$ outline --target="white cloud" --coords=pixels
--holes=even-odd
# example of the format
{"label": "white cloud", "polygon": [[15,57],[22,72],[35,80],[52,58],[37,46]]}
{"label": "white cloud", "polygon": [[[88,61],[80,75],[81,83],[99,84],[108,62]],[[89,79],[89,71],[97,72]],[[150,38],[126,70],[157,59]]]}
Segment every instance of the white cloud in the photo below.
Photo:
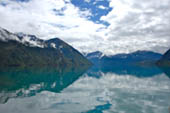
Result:
{"label": "white cloud", "polygon": [[102,9],[106,9],[108,8],[102,5],[99,5],[98,8]]}
{"label": "white cloud", "polygon": [[[104,25],[100,24],[96,24],[88,19],[88,17],[92,15],[90,11],[89,10],[81,11],[80,10],[80,9],[76,7],[68,1],[65,4],[64,0],[31,0],[28,2],[17,2],[11,1],[7,0],[9,1],[4,1],[9,4],[5,7],[0,5],[0,26],[9,30],[13,32],[22,32],[36,35],[44,39],[50,39],[48,38],[58,37],[62,39],[72,45],[76,48],[80,50],[81,46],[86,46],[89,48],[88,44],[89,45],[93,42],[95,42],[93,37],[90,36],[97,35],[96,31],[105,27]],[[58,15],[57,16],[58,12],[63,14],[62,15]],[[87,51],[87,48],[83,48],[86,49]]]}
{"label": "white cloud", "polygon": [[[107,54],[114,54],[124,52],[130,52],[138,50],[151,50],[159,52],[163,52],[167,50],[170,46],[170,7],[170,0],[163,0],[159,1],[151,0],[138,0],[140,1],[131,0],[127,1],[123,0],[110,0],[110,5],[113,9],[106,15],[101,17],[101,20],[108,22],[111,25],[107,27],[101,23],[97,24],[87,18],[94,16],[89,9],[82,11],[77,7],[76,7],[68,0],[31,0],[28,2],[16,2],[9,0],[1,0],[0,2],[6,3],[8,5],[4,6],[0,5],[0,26],[9,30],[13,32],[22,32],[36,35],[41,38],[46,39],[58,37],[67,42],[77,49],[81,51],[91,52],[92,51],[98,50],[102,51]],[[105,7],[99,6],[101,8]]]}
{"label": "white cloud", "polygon": [[170,15],[170,0],[164,0],[160,1],[150,0],[151,1],[145,0],[137,0],[139,1],[131,0],[127,1],[123,0],[111,0],[110,3],[110,7],[113,7],[113,9],[108,15],[100,17],[102,18],[100,19],[107,22],[111,24],[108,28],[107,37],[108,43],[113,44],[109,47],[110,46],[106,46],[113,49],[108,50],[107,48],[107,50],[115,53],[120,52],[130,52],[134,51],[138,49],[152,50],[154,51],[163,53],[164,52],[169,48],[170,48],[170,19],[169,21]]}

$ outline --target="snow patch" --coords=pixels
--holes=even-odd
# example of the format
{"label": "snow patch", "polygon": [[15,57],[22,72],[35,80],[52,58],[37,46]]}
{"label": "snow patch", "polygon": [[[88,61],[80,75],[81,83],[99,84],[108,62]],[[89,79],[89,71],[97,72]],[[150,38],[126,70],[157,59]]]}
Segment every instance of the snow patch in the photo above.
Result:
{"label": "snow patch", "polygon": [[51,43],[50,45],[52,48],[56,48],[56,44],[55,43]]}
{"label": "snow patch", "polygon": [[27,46],[33,47],[37,47],[44,48],[45,45],[42,40],[41,40],[37,38],[36,37],[36,36],[24,34],[25,33],[16,33],[16,34],[9,32],[6,30],[2,28],[0,28],[0,40],[6,42],[7,42],[11,40],[13,40],[23,44]]}
{"label": "snow patch", "polygon": [[32,47],[37,47],[44,48],[44,44],[41,42],[37,40],[31,40],[31,37],[26,35],[26,36],[23,37],[21,41],[21,43],[25,44],[26,43],[30,44],[28,45]]}
{"label": "snow patch", "polygon": [[4,29],[0,28],[0,40],[7,42],[9,40],[14,40],[19,41],[19,38],[11,33]]}

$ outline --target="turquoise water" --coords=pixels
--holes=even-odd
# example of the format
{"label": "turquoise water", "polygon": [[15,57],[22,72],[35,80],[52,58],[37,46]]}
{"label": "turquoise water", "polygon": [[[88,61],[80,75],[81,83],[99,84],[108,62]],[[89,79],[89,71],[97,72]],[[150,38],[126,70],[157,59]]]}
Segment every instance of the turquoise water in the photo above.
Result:
{"label": "turquoise water", "polygon": [[87,68],[79,69],[75,69],[57,70],[49,68],[41,69],[6,69],[0,71],[0,113],[169,113],[170,105],[170,78],[169,69],[159,69],[155,67],[125,67],[121,68],[119,67],[101,68],[97,67],[93,67],[87,70]]}

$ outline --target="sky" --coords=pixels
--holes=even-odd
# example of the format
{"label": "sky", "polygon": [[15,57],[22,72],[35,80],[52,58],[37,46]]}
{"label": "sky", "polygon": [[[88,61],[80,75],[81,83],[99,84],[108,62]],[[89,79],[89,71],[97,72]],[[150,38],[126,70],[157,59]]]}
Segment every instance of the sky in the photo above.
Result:
{"label": "sky", "polygon": [[42,39],[49,39],[57,37],[63,40],[77,49],[81,52],[86,52],[101,51],[106,54],[111,55],[121,53],[126,53],[133,52],[139,50],[149,50],[161,53],[163,53],[170,48],[170,0],[0,0],[0,27],[4,28],[14,33],[17,32],[22,32],[28,34],[32,34]]}

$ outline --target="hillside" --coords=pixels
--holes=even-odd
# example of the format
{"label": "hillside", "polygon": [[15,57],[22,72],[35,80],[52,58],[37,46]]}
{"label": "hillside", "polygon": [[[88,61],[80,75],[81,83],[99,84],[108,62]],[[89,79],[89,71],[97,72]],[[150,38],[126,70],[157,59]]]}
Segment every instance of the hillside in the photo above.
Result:
{"label": "hillside", "polygon": [[42,40],[33,35],[21,34],[23,33],[15,34],[10,32],[4,29],[0,28],[0,67],[15,67],[22,66],[20,67],[31,66],[54,66],[58,68],[68,67],[72,67],[87,66],[92,64],[82,55],[82,54],[72,47],[63,41],[58,38],[56,38],[48,40]]}
{"label": "hillside", "polygon": [[165,67],[170,67],[170,48],[167,52],[166,51],[164,55],[163,53],[163,55],[157,63],[157,65]]}

